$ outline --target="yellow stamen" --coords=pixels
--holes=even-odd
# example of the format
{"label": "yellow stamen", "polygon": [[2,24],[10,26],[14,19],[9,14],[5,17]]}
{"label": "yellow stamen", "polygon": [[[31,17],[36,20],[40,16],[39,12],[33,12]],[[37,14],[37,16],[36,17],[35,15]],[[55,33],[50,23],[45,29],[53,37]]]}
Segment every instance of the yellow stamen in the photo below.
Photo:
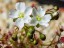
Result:
{"label": "yellow stamen", "polygon": [[42,18],[38,16],[36,16],[36,19],[39,21],[41,21]]}
{"label": "yellow stamen", "polygon": [[19,13],[19,17],[17,18],[23,18],[24,17],[24,13]]}

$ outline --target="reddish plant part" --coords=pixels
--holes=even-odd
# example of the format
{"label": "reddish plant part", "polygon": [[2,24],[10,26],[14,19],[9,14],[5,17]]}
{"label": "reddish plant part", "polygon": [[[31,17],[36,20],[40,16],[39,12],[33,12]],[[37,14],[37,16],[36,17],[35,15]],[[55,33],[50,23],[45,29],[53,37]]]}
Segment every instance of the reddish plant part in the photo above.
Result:
{"label": "reddish plant part", "polygon": [[60,40],[60,42],[64,43],[64,37],[61,37]]}
{"label": "reddish plant part", "polygon": [[60,36],[60,34],[59,30],[57,30],[55,31],[56,35]]}
{"label": "reddish plant part", "polygon": [[4,37],[4,41],[7,41],[9,39],[9,35],[7,33]]}
{"label": "reddish plant part", "polygon": [[60,8],[59,10],[60,12],[64,12],[64,8]]}
{"label": "reddish plant part", "polygon": [[34,37],[36,40],[39,39],[39,34],[40,33],[36,32],[34,33]]}
{"label": "reddish plant part", "polygon": [[9,30],[8,35],[11,36],[12,36],[12,34]]}
{"label": "reddish plant part", "polygon": [[35,4],[33,2],[32,7],[35,7]]}
{"label": "reddish plant part", "polygon": [[0,44],[0,48],[4,45],[2,44]]}
{"label": "reddish plant part", "polygon": [[64,26],[61,26],[60,29],[61,32],[64,31]]}
{"label": "reddish plant part", "polygon": [[4,48],[12,48],[12,46],[7,46]]}
{"label": "reddish plant part", "polygon": [[55,48],[58,48],[57,44],[56,46],[55,44]]}
{"label": "reddish plant part", "polygon": [[33,8],[33,6],[36,10],[37,8],[35,3],[34,3],[30,6]]}

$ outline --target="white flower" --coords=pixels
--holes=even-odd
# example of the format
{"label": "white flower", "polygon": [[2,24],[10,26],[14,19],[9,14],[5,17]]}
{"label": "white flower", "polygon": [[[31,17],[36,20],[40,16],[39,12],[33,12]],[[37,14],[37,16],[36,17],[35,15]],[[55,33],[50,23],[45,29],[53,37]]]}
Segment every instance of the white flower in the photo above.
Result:
{"label": "white flower", "polygon": [[48,24],[49,20],[50,22],[51,16],[50,14],[45,14],[46,11],[44,10],[40,7],[38,9],[37,7],[37,11],[34,7],[33,10],[33,14],[32,12],[33,17],[30,23],[30,24],[35,26],[35,25],[39,24],[46,27],[50,24]]}
{"label": "white flower", "polygon": [[15,13],[10,14],[10,18],[14,18],[12,19],[17,18],[19,18],[15,21],[15,25],[19,27],[19,29],[22,29],[24,25],[24,23],[29,23],[31,19],[30,15],[32,14],[32,8],[30,7],[26,7],[24,2],[19,2],[21,3],[16,3],[16,5],[15,6],[17,11],[13,12]]}

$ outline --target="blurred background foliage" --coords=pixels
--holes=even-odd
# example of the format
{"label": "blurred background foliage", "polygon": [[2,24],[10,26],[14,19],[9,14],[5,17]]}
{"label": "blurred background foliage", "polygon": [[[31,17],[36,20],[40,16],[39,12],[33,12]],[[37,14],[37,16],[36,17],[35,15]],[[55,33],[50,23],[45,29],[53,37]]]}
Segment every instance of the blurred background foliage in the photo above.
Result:
{"label": "blurred background foliage", "polygon": [[50,4],[61,7],[64,7],[64,0],[0,0],[0,2],[4,1],[5,2],[15,2],[26,1],[30,2],[33,1],[38,2],[38,3],[43,5],[44,4],[50,5],[48,4]]}
{"label": "blurred background foliage", "polygon": [[34,0],[32,1],[36,1],[40,4],[45,4],[49,5],[50,4],[60,7],[64,7],[64,0]]}

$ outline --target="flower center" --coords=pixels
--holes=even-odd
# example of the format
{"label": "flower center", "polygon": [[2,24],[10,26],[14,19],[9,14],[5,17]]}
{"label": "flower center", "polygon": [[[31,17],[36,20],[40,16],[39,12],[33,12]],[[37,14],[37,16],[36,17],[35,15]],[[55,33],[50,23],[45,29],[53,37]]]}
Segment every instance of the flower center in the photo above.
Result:
{"label": "flower center", "polygon": [[40,16],[36,16],[36,19],[39,21],[41,21],[42,18]]}
{"label": "flower center", "polygon": [[19,13],[19,17],[17,18],[23,18],[24,17],[24,13]]}

